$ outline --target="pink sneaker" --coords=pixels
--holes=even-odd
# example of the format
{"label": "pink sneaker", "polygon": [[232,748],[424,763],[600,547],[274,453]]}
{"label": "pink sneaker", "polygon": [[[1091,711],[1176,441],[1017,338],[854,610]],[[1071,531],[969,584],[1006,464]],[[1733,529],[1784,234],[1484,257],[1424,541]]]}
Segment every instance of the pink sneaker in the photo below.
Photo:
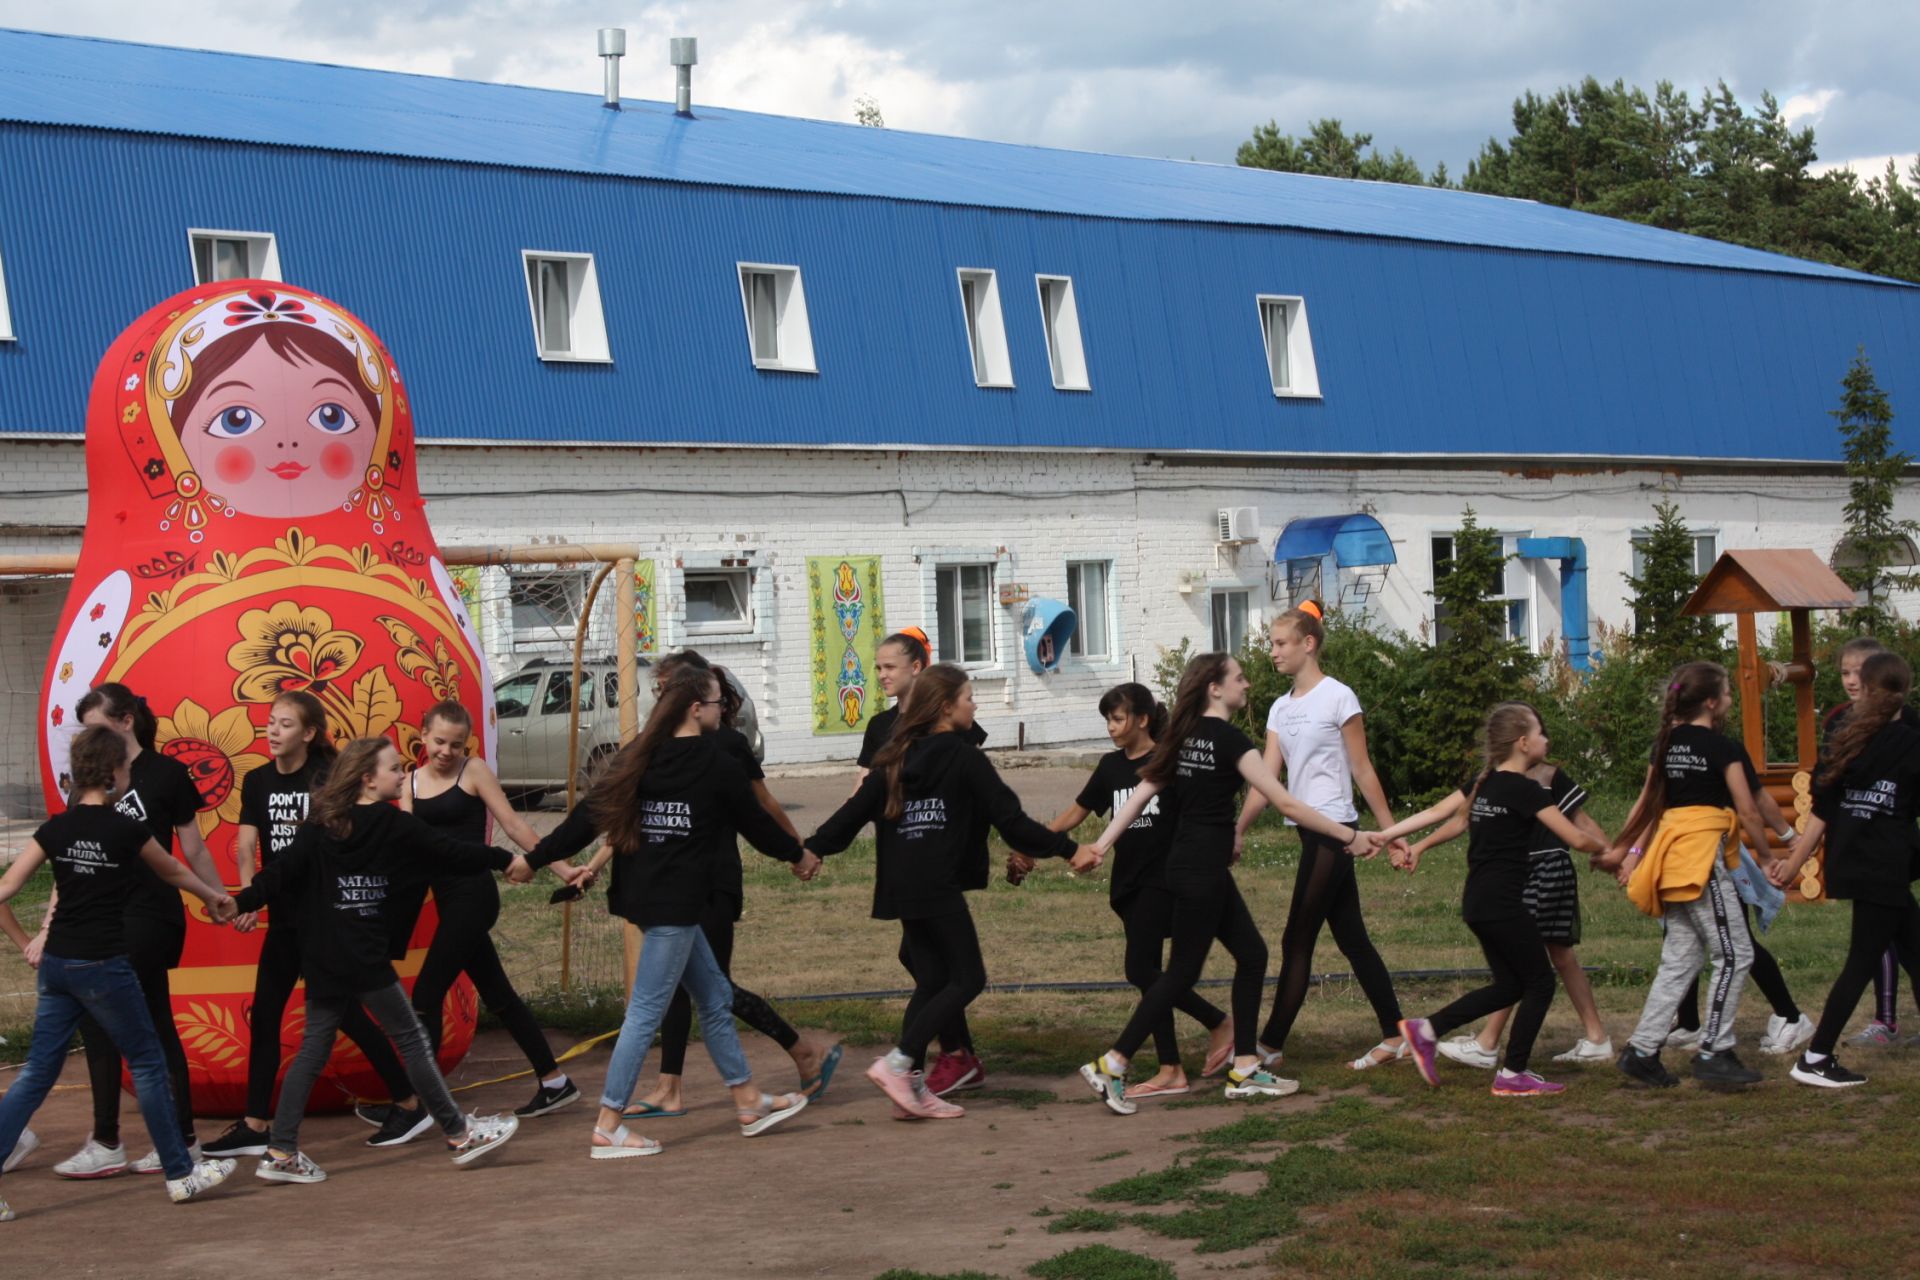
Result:
{"label": "pink sneaker", "polygon": [[879,1088],[898,1108],[916,1116],[924,1115],[916,1100],[913,1075],[891,1071],[884,1058],[876,1058],[866,1072],[867,1078]]}
{"label": "pink sneaker", "polygon": [[920,1116],[931,1119],[950,1119],[963,1117],[965,1113],[964,1107],[948,1102],[933,1094],[918,1072],[912,1077]]}
{"label": "pink sneaker", "polygon": [[1431,1086],[1438,1086],[1436,1063],[1437,1040],[1429,1020],[1422,1018],[1400,1020],[1398,1029],[1405,1041],[1405,1045],[1422,1077]]}
{"label": "pink sneaker", "polygon": [[1564,1084],[1547,1081],[1533,1071],[1514,1073],[1503,1068],[1497,1072],[1491,1089],[1492,1095],[1500,1097],[1527,1097],[1557,1094],[1566,1090]]}

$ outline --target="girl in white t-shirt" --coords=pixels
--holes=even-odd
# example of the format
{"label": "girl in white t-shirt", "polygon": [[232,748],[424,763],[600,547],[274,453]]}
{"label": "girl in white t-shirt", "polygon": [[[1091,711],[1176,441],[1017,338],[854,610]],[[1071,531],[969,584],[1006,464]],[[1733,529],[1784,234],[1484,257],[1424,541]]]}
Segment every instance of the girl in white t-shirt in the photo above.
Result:
{"label": "girl in white t-shirt", "polygon": [[[1270,628],[1270,653],[1279,674],[1293,678],[1291,689],[1274,702],[1267,721],[1265,761],[1278,774],[1283,763],[1288,791],[1324,816],[1348,824],[1358,820],[1352,792],[1357,785],[1380,829],[1393,825],[1394,817],[1369,756],[1361,706],[1351,688],[1321,671],[1319,654],[1324,643],[1323,609],[1315,600],[1276,617]],[[1282,959],[1273,1011],[1258,1040],[1264,1062],[1277,1063],[1307,992],[1314,948],[1323,925],[1327,925],[1378,1018],[1381,1042],[1348,1065],[1360,1071],[1405,1058],[1408,1050],[1397,1028],[1402,1016],[1390,975],[1365,928],[1352,858],[1317,834],[1300,828],[1302,854],[1280,947]],[[1238,821],[1236,846],[1266,805],[1260,793],[1251,791]]]}

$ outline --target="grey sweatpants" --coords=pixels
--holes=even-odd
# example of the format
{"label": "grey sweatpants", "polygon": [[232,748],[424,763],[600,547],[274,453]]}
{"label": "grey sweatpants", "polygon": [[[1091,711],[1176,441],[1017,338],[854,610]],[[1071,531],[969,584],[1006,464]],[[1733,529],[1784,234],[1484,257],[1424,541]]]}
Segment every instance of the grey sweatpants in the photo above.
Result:
{"label": "grey sweatpants", "polygon": [[1753,961],[1753,946],[1736,888],[1717,849],[1710,880],[1696,901],[1666,904],[1664,919],[1665,937],[1661,958],[1639,1023],[1629,1042],[1641,1055],[1656,1055],[1664,1044],[1681,1000],[1692,990],[1702,966],[1711,963],[1711,976],[1701,1022],[1701,1050],[1716,1052],[1731,1049],[1735,1042],[1734,1025],[1739,999]]}
{"label": "grey sweatpants", "polygon": [[386,987],[361,993],[357,999],[307,997],[306,1026],[301,1046],[288,1070],[271,1127],[270,1143],[283,1153],[297,1151],[299,1130],[311,1092],[328,1063],[341,1022],[356,1003],[363,1007],[394,1043],[416,1095],[449,1138],[458,1138],[465,1130],[465,1120],[437,1066],[428,1036],[398,981]]}

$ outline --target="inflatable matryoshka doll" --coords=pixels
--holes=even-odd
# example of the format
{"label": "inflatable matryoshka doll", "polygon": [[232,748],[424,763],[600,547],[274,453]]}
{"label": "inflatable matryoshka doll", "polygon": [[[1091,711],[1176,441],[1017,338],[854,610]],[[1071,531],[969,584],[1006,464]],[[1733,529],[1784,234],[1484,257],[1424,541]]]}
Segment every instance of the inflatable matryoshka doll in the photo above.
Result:
{"label": "inflatable matryoshka doll", "polygon": [[[188,766],[202,795],[198,826],[230,886],[242,779],[252,769],[273,767],[261,734],[271,703],[283,691],[306,690],[324,704],[335,740],[387,734],[413,757],[423,712],[443,698],[463,701],[480,730],[471,748],[493,758],[495,734],[490,680],[467,614],[428,527],[415,479],[413,432],[406,390],[386,349],[364,324],[334,303],[291,285],[233,280],[184,292],[146,313],[111,345],[94,380],[87,417],[88,516],[78,565],[44,683],[40,758],[50,812],[61,808],[75,703],[94,684],[119,680],[143,696],[159,721],[157,749]],[[249,1006],[261,936],[213,926],[199,901],[188,899],[188,942],[171,986],[198,1109],[233,1114],[244,1106]],[[451,1066],[471,1043],[476,1005],[464,979],[451,998],[441,1058]],[[378,1096],[381,1087],[357,1049],[342,1038],[329,1081],[359,1096]],[[398,968],[409,987],[437,919],[428,907]],[[282,1025],[283,1060],[298,1046],[305,1012],[298,994]]]}

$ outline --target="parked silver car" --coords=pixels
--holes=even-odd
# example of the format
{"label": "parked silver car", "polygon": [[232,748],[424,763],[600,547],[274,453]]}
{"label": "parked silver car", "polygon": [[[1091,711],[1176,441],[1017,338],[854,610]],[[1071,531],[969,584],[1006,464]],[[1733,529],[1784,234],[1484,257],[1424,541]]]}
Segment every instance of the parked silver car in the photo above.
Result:
{"label": "parked silver car", "polygon": [[[497,683],[494,690],[498,725],[498,774],[505,790],[530,807],[548,790],[565,790],[567,775],[569,710],[574,688],[571,659],[539,659]],[[609,659],[583,663],[580,693],[577,760],[583,785],[603,767],[620,745],[617,665]],[[763,742],[753,701],[730,671],[728,680],[743,701],[735,727],[748,738],[757,759],[763,756]],[[639,722],[643,724],[654,703],[649,665],[643,658],[639,665],[637,697]]]}

